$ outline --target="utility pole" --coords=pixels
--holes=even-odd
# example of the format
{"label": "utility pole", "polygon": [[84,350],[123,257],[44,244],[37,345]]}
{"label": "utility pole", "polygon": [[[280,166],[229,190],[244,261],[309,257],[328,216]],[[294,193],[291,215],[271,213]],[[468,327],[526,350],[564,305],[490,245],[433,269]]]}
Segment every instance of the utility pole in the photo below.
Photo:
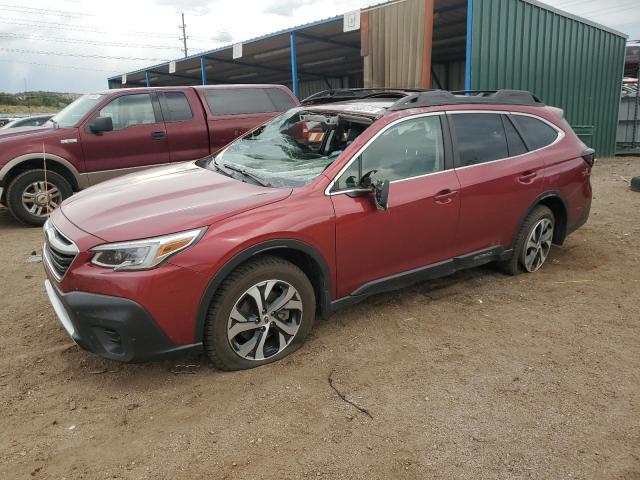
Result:
{"label": "utility pole", "polygon": [[182,31],[182,37],[180,37],[180,41],[181,39],[183,43],[183,49],[184,57],[188,57],[187,40],[188,38],[186,34],[186,30],[185,17],[183,12],[181,15],[182,21],[182,25],[178,26]]}

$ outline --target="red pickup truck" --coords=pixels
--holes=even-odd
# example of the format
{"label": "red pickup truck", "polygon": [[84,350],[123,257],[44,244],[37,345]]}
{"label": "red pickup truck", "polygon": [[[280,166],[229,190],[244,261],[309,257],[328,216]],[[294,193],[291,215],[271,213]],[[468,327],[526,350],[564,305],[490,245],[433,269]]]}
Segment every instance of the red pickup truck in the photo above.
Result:
{"label": "red pickup truck", "polygon": [[6,205],[16,219],[29,225],[42,225],[51,211],[74,192],[116,176],[157,165],[198,159],[217,152],[241,134],[300,103],[288,88],[277,85],[225,85],[211,86],[120,89],[84,95],[57,114],[44,127],[18,128],[0,133],[0,203]]}

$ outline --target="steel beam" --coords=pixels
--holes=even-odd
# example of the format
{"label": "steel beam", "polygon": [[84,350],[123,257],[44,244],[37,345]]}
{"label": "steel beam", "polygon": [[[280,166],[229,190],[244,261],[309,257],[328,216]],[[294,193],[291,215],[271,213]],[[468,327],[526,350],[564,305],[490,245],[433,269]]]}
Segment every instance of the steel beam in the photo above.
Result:
{"label": "steel beam", "polygon": [[423,53],[421,74],[420,87],[423,88],[430,88],[431,84],[431,65],[432,51],[433,35],[434,13],[434,0],[424,0],[425,5],[423,39]]}
{"label": "steel beam", "polygon": [[201,84],[203,85],[207,85],[206,64],[206,57],[201,55],[200,59],[201,77]]}
{"label": "steel beam", "polygon": [[297,43],[296,32],[294,31],[290,33],[290,43],[291,65],[291,74],[292,88],[293,94],[297,97],[299,93],[298,71],[297,60]]}

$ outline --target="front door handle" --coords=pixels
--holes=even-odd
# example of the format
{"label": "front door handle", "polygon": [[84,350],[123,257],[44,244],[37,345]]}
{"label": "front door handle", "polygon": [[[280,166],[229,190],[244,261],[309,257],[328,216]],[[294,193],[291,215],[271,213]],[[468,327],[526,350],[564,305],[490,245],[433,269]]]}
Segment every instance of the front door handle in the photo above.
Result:
{"label": "front door handle", "polygon": [[538,174],[534,171],[525,171],[518,177],[518,181],[521,183],[525,184],[529,184],[533,182],[533,181],[537,175]]}
{"label": "front door handle", "polygon": [[166,132],[164,131],[156,131],[151,133],[151,137],[155,140],[159,140],[165,138],[166,134]]}
{"label": "front door handle", "polygon": [[434,197],[436,203],[443,205],[451,203],[453,199],[458,192],[457,190],[445,189],[437,193]]}

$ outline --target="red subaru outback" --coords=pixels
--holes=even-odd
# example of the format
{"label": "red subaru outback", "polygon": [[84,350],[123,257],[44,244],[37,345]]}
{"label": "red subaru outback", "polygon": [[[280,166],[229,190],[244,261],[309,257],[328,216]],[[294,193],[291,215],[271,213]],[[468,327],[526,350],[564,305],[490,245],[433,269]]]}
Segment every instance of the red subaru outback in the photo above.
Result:
{"label": "red subaru outback", "polygon": [[216,155],[192,162],[155,169],[98,184],[66,200],[45,225],[44,259],[48,297],[68,333],[83,348],[113,360],[142,361],[172,353],[203,349],[216,367],[227,370],[250,368],[277,360],[298,349],[311,329],[315,318],[374,294],[494,261],[509,273],[537,271],[548,257],[552,243],[559,244],[588,218],[591,200],[590,174],[595,156],[573,133],[559,109],[545,106],[529,92],[503,90],[479,95],[458,95],[442,91],[409,92],[360,90],[323,93],[245,135]]}

